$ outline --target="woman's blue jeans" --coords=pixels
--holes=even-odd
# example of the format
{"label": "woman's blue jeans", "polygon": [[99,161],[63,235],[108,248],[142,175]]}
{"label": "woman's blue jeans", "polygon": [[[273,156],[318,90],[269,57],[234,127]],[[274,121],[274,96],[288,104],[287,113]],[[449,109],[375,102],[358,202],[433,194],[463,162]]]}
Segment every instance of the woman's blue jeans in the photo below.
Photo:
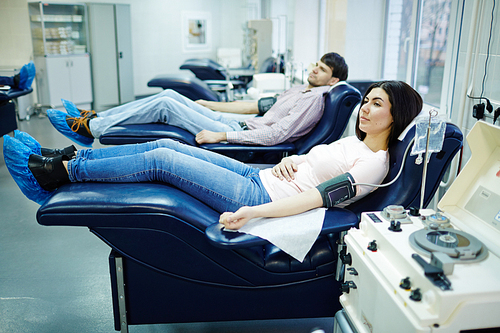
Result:
{"label": "woman's blue jeans", "polygon": [[230,158],[199,148],[187,145],[169,139],[165,139],[139,144],[116,146],[99,149],[87,149],[79,150],[75,159],[70,160],[68,164],[69,179],[73,182],[149,182],[158,181],[170,184],[188,193],[219,212],[234,211],[243,206],[252,206],[270,202],[271,200],[259,177],[259,169],[250,166]]}

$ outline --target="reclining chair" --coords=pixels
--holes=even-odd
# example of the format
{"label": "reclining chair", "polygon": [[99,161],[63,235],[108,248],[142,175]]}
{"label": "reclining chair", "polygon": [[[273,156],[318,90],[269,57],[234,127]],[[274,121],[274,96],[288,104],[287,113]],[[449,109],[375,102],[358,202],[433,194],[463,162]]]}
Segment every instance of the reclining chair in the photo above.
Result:
{"label": "reclining chair", "polygon": [[[232,157],[244,162],[263,163],[277,163],[284,156],[291,154],[305,154],[314,146],[320,144],[328,144],[340,138],[356,105],[360,102],[361,96],[357,90],[348,84],[339,84],[330,90],[326,98],[324,113],[317,125],[308,134],[294,142],[283,143],[273,146],[242,145],[225,143],[211,144],[204,144],[200,147]],[[187,144],[197,146],[194,135],[183,129],[169,125],[156,123],[152,124],[117,125],[104,132],[99,139],[100,143],[106,145],[115,145],[145,142],[165,138],[171,138]]]}
{"label": "reclining chair", "polygon": [[[73,183],[62,186],[37,212],[37,220],[42,225],[84,226],[111,247],[109,259],[115,324],[115,329],[126,333],[129,325],[168,323],[304,318],[333,317],[339,308],[340,281],[336,281],[337,249],[336,242],[341,232],[356,226],[362,211],[381,210],[387,205],[398,204],[408,208],[413,205],[419,206],[421,177],[423,165],[416,165],[414,156],[405,160],[403,172],[399,179],[388,188],[380,188],[346,209],[331,208],[326,213],[322,232],[303,262],[296,261],[276,247],[259,238],[243,234],[221,231],[218,222],[219,214],[195,198],[177,189],[164,184],[152,183]],[[462,134],[456,126],[448,124],[442,151],[431,156],[428,169],[424,205],[430,202],[449,164],[462,145]],[[399,172],[405,150],[415,135],[412,129],[403,141],[390,147],[390,171],[383,183],[390,181]]]}
{"label": "reclining chair", "polygon": [[[212,60],[207,58],[200,59],[187,59],[180,67],[180,69],[192,71],[196,78],[188,75],[175,75],[169,74],[159,75],[148,82],[148,87],[160,87],[163,89],[171,89],[176,91],[193,100],[202,99],[213,101],[228,101],[227,93],[231,89],[241,90],[246,88],[248,84],[252,79],[252,75],[245,74],[231,75],[223,66]],[[261,73],[272,72],[276,72],[276,60],[270,56],[262,65],[260,71]],[[282,58],[281,60],[281,68],[284,68]],[[242,68],[241,69],[246,70],[249,68]],[[238,73],[240,69],[235,70]],[[232,85],[228,87],[228,83]]]}
{"label": "reclining chair", "polygon": [[219,102],[224,100],[223,96],[219,93],[211,89],[207,83],[197,78],[190,75],[182,74],[175,75],[171,74],[172,75],[160,75],[155,77],[148,82],[148,87],[161,87],[164,89],[171,89],[194,101],[200,99]]}
{"label": "reclining chair", "polygon": [[16,108],[15,104],[13,100],[21,96],[31,93],[34,89],[31,88],[22,90],[16,89],[11,89],[7,91],[0,91],[0,137],[17,129],[17,121]]}
{"label": "reclining chair", "polygon": [[[148,82],[148,87],[160,87],[163,89],[171,89],[176,91],[193,100],[203,99],[211,101],[228,101],[227,92],[233,88],[238,89],[245,88],[251,77],[231,77],[223,66],[210,59],[187,59],[179,68],[183,70],[190,70],[195,76],[180,74],[179,75],[171,74],[158,75]],[[232,86],[228,86],[229,82]]]}

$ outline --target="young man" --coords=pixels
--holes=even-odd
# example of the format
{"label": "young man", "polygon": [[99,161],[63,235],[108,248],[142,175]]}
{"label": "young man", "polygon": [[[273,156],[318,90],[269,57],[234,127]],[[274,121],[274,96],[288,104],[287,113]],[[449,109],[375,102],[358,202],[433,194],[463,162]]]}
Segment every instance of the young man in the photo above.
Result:
{"label": "young man", "polygon": [[99,138],[108,128],[117,125],[155,123],[160,122],[182,128],[196,135],[197,144],[226,141],[241,144],[275,145],[287,141],[294,141],[308,133],[322,117],[324,106],[324,94],[328,92],[329,88],[339,82],[347,79],[348,67],[343,58],[336,53],[326,53],[309,74],[308,84],[291,88],[280,95],[270,109],[261,117],[249,118],[244,123],[211,111],[213,110],[244,114],[259,114],[259,102],[242,102],[222,103],[202,101],[194,102],[170,89],[153,96],[128,103],[97,114],[92,111],[78,110],[71,102],[63,101],[69,114],[56,110],[48,110],[47,115],[56,129],[69,138],[83,146],[90,146],[95,138]]}

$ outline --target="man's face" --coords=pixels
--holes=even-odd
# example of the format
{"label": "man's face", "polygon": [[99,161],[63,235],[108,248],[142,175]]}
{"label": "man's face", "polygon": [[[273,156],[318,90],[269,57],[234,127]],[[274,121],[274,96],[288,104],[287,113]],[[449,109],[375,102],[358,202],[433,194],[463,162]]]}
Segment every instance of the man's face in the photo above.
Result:
{"label": "man's face", "polygon": [[309,86],[316,87],[327,85],[333,85],[339,81],[339,79],[332,77],[332,69],[324,63],[322,61],[318,61],[312,69],[308,77]]}

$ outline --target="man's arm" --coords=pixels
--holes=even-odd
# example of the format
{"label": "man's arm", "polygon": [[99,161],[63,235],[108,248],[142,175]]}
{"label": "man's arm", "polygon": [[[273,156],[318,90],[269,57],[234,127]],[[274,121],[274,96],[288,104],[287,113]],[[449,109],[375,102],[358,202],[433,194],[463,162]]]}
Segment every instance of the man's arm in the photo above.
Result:
{"label": "man's arm", "polygon": [[221,112],[241,114],[258,114],[259,112],[258,105],[258,101],[246,102],[241,101],[229,102],[217,102],[202,100],[198,100],[195,102],[212,110]]}
{"label": "man's arm", "polygon": [[272,146],[287,141],[290,137],[296,139],[308,133],[316,124],[320,120],[323,113],[324,99],[322,95],[317,97],[311,96],[305,97],[299,101],[289,110],[281,111],[274,109],[270,110],[263,118],[253,118],[246,123],[250,126],[250,121],[254,124],[258,122],[266,125],[261,127],[245,131],[239,131],[227,132],[227,141],[231,143],[244,144],[254,144],[266,146]]}

